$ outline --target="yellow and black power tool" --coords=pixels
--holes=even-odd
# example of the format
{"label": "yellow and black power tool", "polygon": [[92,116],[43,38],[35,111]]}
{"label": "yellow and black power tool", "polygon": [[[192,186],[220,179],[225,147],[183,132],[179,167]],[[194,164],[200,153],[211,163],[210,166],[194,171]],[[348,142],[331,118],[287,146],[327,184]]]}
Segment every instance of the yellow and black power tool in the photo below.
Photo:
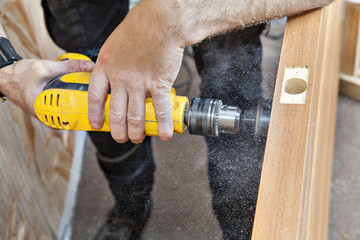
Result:
{"label": "yellow and black power tool", "polygon": [[[179,134],[184,134],[188,129],[190,134],[196,135],[213,136],[218,136],[222,133],[234,134],[243,129],[257,136],[262,136],[266,134],[268,125],[270,112],[268,108],[259,105],[256,110],[246,110],[242,112],[238,107],[234,106],[223,105],[222,100],[193,98],[190,104],[187,97],[177,96],[174,88],[170,94],[174,133]],[[109,109],[111,94],[107,94],[105,105],[105,118],[104,123],[101,129],[93,129],[88,119],[88,88],[90,73],[84,72],[78,72],[61,76],[48,82],[43,91],[36,99],[34,105],[36,114],[40,121],[52,128],[70,130],[93,131],[110,131],[109,116]],[[151,98],[146,98],[145,103],[146,112],[145,115],[145,135],[150,136],[158,136],[158,126],[155,114],[154,106]],[[91,60],[82,54],[68,53],[58,57],[58,61],[69,59],[82,59]]]}

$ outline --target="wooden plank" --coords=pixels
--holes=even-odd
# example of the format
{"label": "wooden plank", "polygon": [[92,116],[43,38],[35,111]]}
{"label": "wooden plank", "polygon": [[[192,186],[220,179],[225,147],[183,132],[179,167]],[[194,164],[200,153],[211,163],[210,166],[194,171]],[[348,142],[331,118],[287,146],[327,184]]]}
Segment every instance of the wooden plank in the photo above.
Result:
{"label": "wooden plank", "polygon": [[[331,175],[331,169],[338,90],[338,74],[340,63],[341,28],[342,0],[338,0],[329,6],[301,15],[290,18],[287,25],[283,45],[274,95],[273,106],[263,166],[252,239],[256,240],[269,239],[327,239]],[[285,69],[290,67],[305,67],[310,69],[309,81],[305,104],[280,104],[280,98]]]}
{"label": "wooden plank", "polygon": [[346,1],[346,8],[344,25],[344,29],[342,51],[341,72],[340,76],[341,80],[340,85],[340,92],[346,95],[354,98],[360,100],[360,78],[358,73],[360,66],[359,67],[360,48],[359,41],[360,41],[359,37],[360,7],[359,3],[352,2]]}
{"label": "wooden plank", "polygon": [[[340,85],[340,92],[346,95],[355,99],[360,100],[360,85],[356,84],[357,83],[352,82],[342,79],[341,78]],[[360,79],[356,78],[356,80],[360,82]],[[351,77],[354,78],[356,77]]]}
{"label": "wooden plank", "polygon": [[[0,156],[0,239],[25,239],[20,236],[25,233],[26,239],[56,239],[59,228],[65,201],[76,137],[75,133],[55,131],[49,129],[8,101],[0,105]],[[40,0],[18,0],[14,1],[0,0],[0,19],[10,40],[18,52],[25,58],[45,58],[54,59],[64,52],[54,44],[46,32]]]}
{"label": "wooden plank", "polygon": [[350,75],[355,75],[356,70],[360,67],[356,66],[356,59],[358,48],[357,50],[358,42],[359,29],[360,11],[360,3],[348,2],[347,0],[346,5],[345,19],[344,26],[344,31],[343,38],[342,51],[341,72]]}

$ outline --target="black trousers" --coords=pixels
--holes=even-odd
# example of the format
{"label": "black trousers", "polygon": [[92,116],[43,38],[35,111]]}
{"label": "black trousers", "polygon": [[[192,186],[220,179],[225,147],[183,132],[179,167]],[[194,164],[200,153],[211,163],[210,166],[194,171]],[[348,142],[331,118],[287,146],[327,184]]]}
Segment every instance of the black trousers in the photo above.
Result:
{"label": "black trousers", "polygon": [[[224,233],[225,239],[250,239],[256,205],[261,169],[261,163],[265,147],[265,143],[243,133],[222,136],[218,138],[206,137],[208,152],[208,171],[211,189],[213,196],[212,200],[214,212]],[[229,105],[238,105],[242,109],[254,109],[261,98],[261,84],[262,80],[261,65],[262,52],[261,43],[259,38],[264,26],[259,25],[212,38],[194,46],[195,61],[202,80],[201,87],[201,97],[219,99]],[[116,200],[119,209],[130,218],[136,218],[144,212],[145,204],[150,201],[155,167],[151,147],[151,140],[148,136],[138,147],[131,143],[119,144],[114,141],[109,133],[88,132],[97,149],[100,156],[110,159],[120,158],[130,152],[130,156],[118,162],[105,161],[99,160],[99,164],[109,182],[110,188]],[[66,39],[74,39],[81,31],[62,29],[60,20],[71,14],[71,8],[82,12],[87,7],[87,13],[93,11],[92,18],[97,18],[96,8],[91,8],[87,5],[72,4],[77,1],[55,1],[46,0],[43,4],[48,27],[52,37],[63,48],[70,51],[80,51],[100,47],[107,36],[101,35],[101,40],[96,33],[93,37],[90,33],[92,26],[84,19],[76,19],[75,23],[79,25],[73,29],[80,28],[86,33],[82,37],[92,38],[80,47],[78,43]],[[122,11],[121,16],[125,16],[128,10],[127,0],[123,1],[116,1],[119,7],[116,11]],[[114,25],[102,31],[108,33],[112,31]]]}

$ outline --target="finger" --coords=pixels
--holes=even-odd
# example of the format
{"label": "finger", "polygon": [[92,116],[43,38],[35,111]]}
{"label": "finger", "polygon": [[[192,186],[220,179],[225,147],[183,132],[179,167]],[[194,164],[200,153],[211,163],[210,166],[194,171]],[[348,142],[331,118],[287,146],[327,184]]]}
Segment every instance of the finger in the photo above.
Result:
{"label": "finger", "polygon": [[128,131],[128,135],[131,141],[136,144],[140,143],[144,140],[145,136],[144,134],[145,114],[145,99],[146,95],[145,92],[135,92],[137,93],[129,94],[129,100],[127,118]]}
{"label": "finger", "polygon": [[45,65],[49,68],[48,71],[49,77],[53,77],[54,78],[68,73],[79,72],[90,72],[92,71],[94,67],[94,63],[92,61],[84,60],[68,60],[66,61],[46,61],[49,62]]}
{"label": "finger", "polygon": [[110,122],[111,134],[114,140],[120,143],[125,143],[128,139],[127,129],[126,122],[126,115],[127,111],[128,97],[126,92],[125,89],[119,88],[114,89],[114,91],[112,91],[111,96],[110,103],[109,118]]}
{"label": "finger", "polygon": [[107,94],[109,90],[109,82],[106,74],[99,71],[94,70],[89,80],[88,99],[88,116],[91,126],[96,129],[100,129],[104,122],[104,107]]}
{"label": "finger", "polygon": [[158,124],[158,128],[159,136],[162,141],[169,141],[171,138],[173,134],[173,127],[171,109],[170,92],[165,92],[167,93],[155,93],[157,94],[152,93],[152,97],[155,109],[155,113]]}

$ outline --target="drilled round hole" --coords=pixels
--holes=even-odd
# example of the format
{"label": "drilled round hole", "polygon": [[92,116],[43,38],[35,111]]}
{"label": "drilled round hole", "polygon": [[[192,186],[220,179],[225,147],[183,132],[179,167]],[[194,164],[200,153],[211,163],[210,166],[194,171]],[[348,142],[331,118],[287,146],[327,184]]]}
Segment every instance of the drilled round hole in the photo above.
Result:
{"label": "drilled round hole", "polygon": [[292,79],[288,79],[285,84],[285,92],[289,94],[295,95],[300,94],[306,91],[308,86],[307,85],[306,81],[302,79],[298,78],[290,78]]}

